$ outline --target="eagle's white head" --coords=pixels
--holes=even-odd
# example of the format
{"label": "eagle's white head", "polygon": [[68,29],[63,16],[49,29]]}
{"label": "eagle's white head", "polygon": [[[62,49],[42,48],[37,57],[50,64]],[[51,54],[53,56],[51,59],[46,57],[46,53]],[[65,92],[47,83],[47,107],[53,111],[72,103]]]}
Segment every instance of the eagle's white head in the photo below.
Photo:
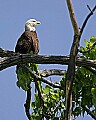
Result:
{"label": "eagle's white head", "polygon": [[29,19],[25,24],[25,30],[32,31],[36,31],[36,28],[37,24],[40,24],[40,22],[34,19]]}

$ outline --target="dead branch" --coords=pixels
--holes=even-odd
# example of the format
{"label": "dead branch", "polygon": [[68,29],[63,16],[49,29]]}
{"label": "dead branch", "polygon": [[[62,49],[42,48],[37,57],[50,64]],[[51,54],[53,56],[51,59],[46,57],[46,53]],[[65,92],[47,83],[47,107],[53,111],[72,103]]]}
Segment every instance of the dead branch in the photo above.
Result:
{"label": "dead branch", "polygon": [[[38,80],[35,76],[34,73],[33,75],[31,69],[26,66],[27,65],[22,64],[21,66],[29,72],[32,78],[34,78],[34,80],[35,86],[38,92],[39,100],[40,98],[41,105],[43,109],[44,112],[44,107],[45,109],[43,98],[39,87]],[[42,113],[42,118],[43,120],[44,116]],[[29,120],[30,120],[30,119],[29,118]]]}
{"label": "dead branch", "polygon": [[74,12],[72,5],[72,4],[71,0],[66,0],[69,12],[72,25],[72,26],[74,30],[75,35],[76,33],[80,33],[79,32],[78,24],[77,24]]}
{"label": "dead branch", "polygon": [[27,92],[26,103],[24,104],[25,110],[26,115],[29,120],[31,120],[30,110],[30,106],[31,96],[31,87],[29,83],[28,88],[29,89],[25,92]]}
{"label": "dead branch", "polygon": [[[17,55],[14,56],[2,58],[0,61],[0,71],[9,67],[19,64],[29,63],[44,64],[55,64],[68,65],[69,63],[70,57],[66,56],[47,56],[37,55],[23,54],[18,54],[20,55],[15,56]],[[83,58],[77,57],[76,60],[76,65],[79,66],[85,67],[86,66],[96,68],[96,61],[94,60],[90,60]]]}
{"label": "dead branch", "polygon": [[16,53],[12,51],[6,50],[2,48],[0,48],[0,57],[3,57],[1,58],[5,57],[9,57],[14,56],[19,54],[20,55],[19,53]]}
{"label": "dead branch", "polygon": [[27,67],[25,68],[29,71],[30,71],[31,76],[35,79],[33,80],[38,80],[35,82],[40,81],[41,81],[55,88],[64,89],[58,84],[56,84],[52,82],[51,81],[39,76],[32,71]]}
{"label": "dead branch", "polygon": [[[80,38],[82,34],[87,23],[89,19],[93,14],[96,9],[96,4],[92,10],[90,9],[90,13],[89,13],[84,21],[80,31]],[[88,9],[91,8],[88,6],[90,5],[87,5]]]}
{"label": "dead branch", "polygon": [[42,70],[38,71],[39,73],[42,77],[46,77],[50,76],[55,75],[63,76],[66,72],[66,70],[53,69],[49,70]]}

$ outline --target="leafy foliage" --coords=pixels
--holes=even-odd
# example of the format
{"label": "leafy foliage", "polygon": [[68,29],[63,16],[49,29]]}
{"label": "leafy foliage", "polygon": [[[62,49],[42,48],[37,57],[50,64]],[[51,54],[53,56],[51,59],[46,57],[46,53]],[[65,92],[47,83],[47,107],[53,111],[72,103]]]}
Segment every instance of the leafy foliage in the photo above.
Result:
{"label": "leafy foliage", "polygon": [[[30,74],[26,69],[21,66],[17,66],[16,70],[17,78],[18,78],[17,85],[20,89],[20,86],[23,90],[27,91],[28,89],[28,85],[31,84],[32,81],[34,81]],[[38,65],[36,64],[29,63],[25,65],[27,65],[27,67],[28,67],[33,71],[34,71],[36,74]]]}
{"label": "leafy foliage", "polygon": [[[94,96],[96,94],[95,88],[94,88],[96,84],[96,74],[93,73],[89,71],[90,69],[89,70],[85,69],[89,67],[86,66],[86,68],[78,67],[76,73],[76,78],[74,84],[74,97],[72,97],[76,99],[74,99],[79,106],[82,105],[87,106],[89,109],[94,106],[94,108],[93,112],[96,113],[96,103],[94,101]],[[84,47],[79,48],[83,51],[87,51],[88,52],[84,52],[81,57],[91,60],[94,60],[95,62],[96,58],[96,47],[95,45],[96,41],[96,37],[92,36],[90,39],[90,41],[85,40],[85,42],[84,40],[86,46]],[[82,110],[81,108],[80,115],[82,112],[83,116],[85,111],[84,109]],[[95,68],[93,68],[91,67],[92,70],[96,71]],[[93,45],[94,43],[94,47],[92,47]],[[92,94],[94,93],[94,95]]]}
{"label": "leafy foliage", "polygon": [[[32,108],[34,112],[32,113],[32,117],[33,115],[35,118],[36,114],[38,116],[42,116],[42,114],[44,114],[46,119],[52,119],[52,120],[54,119],[59,120],[59,117],[64,115],[62,115],[62,112],[65,107],[65,103],[63,101],[62,94],[64,94],[63,91],[58,90],[60,89],[54,89],[47,85],[42,89],[43,101],[44,99],[44,107],[45,105],[44,109],[41,104],[39,103],[41,103],[39,98],[37,94],[35,94],[35,101],[31,103]],[[59,112],[59,116],[58,114]]]}
{"label": "leafy foliage", "polygon": [[[66,97],[65,96],[65,78],[66,74],[64,74],[63,78],[60,79],[59,84],[62,86],[63,90],[53,88],[48,85],[42,85],[42,82],[39,82],[39,86],[43,99],[44,105],[42,105],[41,100],[39,97],[38,92],[38,90],[34,95],[34,101],[31,102],[32,111],[31,120],[40,120],[41,118],[43,119],[45,118],[49,120],[62,120],[64,119],[65,101]],[[92,73],[93,72],[89,70],[91,69],[95,71],[95,68],[86,69],[88,68],[86,65],[86,68],[81,67],[77,67],[76,69],[75,78],[73,86],[73,96],[72,113],[73,117],[78,117],[79,115],[83,115],[84,117],[85,109],[82,108],[82,105],[87,106],[90,110],[90,108],[94,107],[93,112],[95,116],[96,114],[96,74]],[[93,48],[92,49],[93,43],[94,45],[96,41],[96,37],[92,36],[90,39],[90,41],[84,40],[85,43],[85,47],[81,47],[79,48],[83,51],[87,51],[88,52],[83,52],[81,56],[80,57],[95,61],[96,59],[96,48],[95,44]],[[21,68],[16,70],[18,77],[17,86],[22,88],[22,89],[26,91],[28,89],[27,86],[28,84],[32,84],[30,83],[35,81],[34,80],[26,70],[21,67]],[[37,68],[38,66],[34,64],[28,64],[27,66],[33,71],[37,72]]]}

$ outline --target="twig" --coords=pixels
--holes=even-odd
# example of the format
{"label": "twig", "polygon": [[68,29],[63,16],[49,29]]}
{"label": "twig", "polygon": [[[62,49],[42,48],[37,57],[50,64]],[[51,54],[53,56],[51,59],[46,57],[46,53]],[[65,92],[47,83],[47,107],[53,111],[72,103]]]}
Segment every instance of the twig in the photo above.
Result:
{"label": "twig", "polygon": [[89,10],[89,11],[93,13],[93,12],[88,4],[87,7]]}
{"label": "twig", "polygon": [[[96,4],[92,10],[90,8],[90,12],[84,21],[80,31],[80,38],[82,34],[87,23],[89,19],[93,14],[96,9]],[[87,4],[87,6],[89,10],[89,6]]]}
{"label": "twig", "polygon": [[40,70],[39,73],[42,77],[46,77],[50,76],[55,75],[63,76],[66,72],[66,70],[53,69],[49,70]]}
{"label": "twig", "polygon": [[91,110],[86,107],[87,106],[82,105],[81,106],[87,113],[88,114],[95,120],[96,120],[96,116],[90,111]]}

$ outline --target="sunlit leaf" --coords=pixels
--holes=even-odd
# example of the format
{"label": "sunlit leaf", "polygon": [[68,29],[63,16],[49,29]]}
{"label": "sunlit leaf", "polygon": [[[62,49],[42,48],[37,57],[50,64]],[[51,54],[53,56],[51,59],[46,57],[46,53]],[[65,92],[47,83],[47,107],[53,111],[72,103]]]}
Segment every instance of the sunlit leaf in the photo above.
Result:
{"label": "sunlit leaf", "polygon": [[93,35],[90,39],[90,42],[94,43],[95,41],[96,43],[96,37],[94,36]]}

